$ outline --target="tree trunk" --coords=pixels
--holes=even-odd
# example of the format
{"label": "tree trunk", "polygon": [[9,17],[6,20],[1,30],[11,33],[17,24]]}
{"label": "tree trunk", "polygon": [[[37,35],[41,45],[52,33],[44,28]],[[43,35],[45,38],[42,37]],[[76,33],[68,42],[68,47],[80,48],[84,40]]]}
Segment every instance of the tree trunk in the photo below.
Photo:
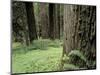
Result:
{"label": "tree trunk", "polygon": [[79,28],[78,33],[80,42],[79,43],[79,49],[83,51],[83,52],[86,56],[89,61],[94,60],[96,60],[96,7],[94,6],[81,6],[80,9],[81,7],[80,12]]}
{"label": "tree trunk", "polygon": [[54,10],[55,8],[54,15],[54,38],[56,39],[60,39],[60,5],[56,4],[58,5],[55,5]]}
{"label": "tree trunk", "polygon": [[36,24],[35,23],[34,11],[34,7],[32,2],[28,2],[24,4],[26,5],[27,18],[28,22],[29,35],[30,39],[30,43],[33,43],[31,42],[35,39],[37,39]]}
{"label": "tree trunk", "polygon": [[48,8],[47,4],[43,3],[40,3],[39,7],[40,5],[40,22],[41,26],[40,24],[41,28],[41,35],[43,39],[47,39],[48,37],[48,13],[47,8]]}
{"label": "tree trunk", "polygon": [[17,2],[13,2],[13,27],[12,25],[13,29],[13,39],[14,37],[16,41],[17,38],[17,41],[15,42],[20,42],[25,45],[28,46],[30,44],[29,39],[28,28],[27,19],[25,7],[25,3],[21,2],[23,3]]}
{"label": "tree trunk", "polygon": [[49,5],[49,37],[52,39],[60,39],[60,5],[50,4]]}
{"label": "tree trunk", "polygon": [[63,52],[63,56],[67,54],[72,50],[80,50],[85,55],[89,62],[90,61],[96,61],[96,7],[92,6],[79,6],[69,5],[65,5],[64,8],[64,39]]}
{"label": "tree trunk", "polygon": [[68,54],[70,51],[74,49],[74,44],[75,46],[74,41],[74,17],[73,6],[71,5],[64,5],[64,40],[63,53],[63,57],[64,55],[64,54]]}
{"label": "tree trunk", "polygon": [[54,12],[55,8],[54,10],[55,6],[54,4],[49,4],[49,35],[50,39],[54,39]]}
{"label": "tree trunk", "polygon": [[63,8],[64,10],[64,5],[60,4],[60,37],[62,40],[63,36],[63,31],[64,33],[63,28],[64,28],[63,25],[63,15],[64,11]]}

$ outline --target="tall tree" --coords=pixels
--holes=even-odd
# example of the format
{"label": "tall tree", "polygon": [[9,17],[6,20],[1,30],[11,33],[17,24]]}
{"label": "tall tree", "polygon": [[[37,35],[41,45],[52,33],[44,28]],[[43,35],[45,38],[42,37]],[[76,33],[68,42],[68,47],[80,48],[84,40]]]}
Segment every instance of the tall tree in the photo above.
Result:
{"label": "tall tree", "polygon": [[49,31],[48,26],[48,5],[45,3],[41,3],[39,4],[40,10],[40,14],[39,12],[40,18],[40,22],[41,26],[40,24],[41,28],[41,35],[43,39],[47,39],[48,37],[48,29]]}
{"label": "tall tree", "polygon": [[16,39],[13,41],[20,42],[21,42],[26,45],[29,45],[30,42],[29,41],[28,26],[27,25],[27,18],[26,14],[25,5],[22,1],[21,3],[19,2],[13,2],[13,27],[12,25],[13,33],[13,39]]}
{"label": "tall tree", "polygon": [[41,32],[42,39],[43,38],[49,38],[53,39],[60,38],[60,5],[56,5],[51,3],[49,5],[44,3],[40,3],[39,5],[40,7],[39,11],[42,11],[39,13],[40,17],[40,22],[39,29]]}
{"label": "tall tree", "polygon": [[25,3],[26,7],[27,17],[28,24],[29,34],[30,42],[33,43],[31,42],[35,39],[37,39],[37,34],[35,20],[34,11],[34,7],[32,2],[29,2]]}
{"label": "tall tree", "polygon": [[84,55],[85,55],[89,62],[90,61],[96,61],[96,54],[95,56],[96,52],[96,7],[94,6],[79,6],[69,5],[65,5],[64,8],[64,41],[63,52],[63,56],[69,53],[71,50],[76,49],[82,51]]}
{"label": "tall tree", "polygon": [[56,4],[58,5],[50,3],[49,6],[49,37],[52,39],[59,39],[60,37],[60,5]]}
{"label": "tall tree", "polygon": [[78,22],[79,22],[79,26],[78,35],[80,41],[79,43],[80,47],[79,45],[80,50],[82,50],[85,55],[86,55],[87,59],[91,61],[94,60],[96,61],[96,7],[94,6],[81,6],[80,9],[81,7],[80,12],[80,18]]}
{"label": "tall tree", "polygon": [[62,4],[60,4],[60,38],[64,37],[63,36],[63,28],[64,30],[63,23],[63,17],[64,9],[64,5]]}
{"label": "tall tree", "polygon": [[49,6],[49,37],[52,39],[54,39],[54,15],[55,5],[50,3]]}
{"label": "tall tree", "polygon": [[73,27],[74,29],[73,25],[74,27],[73,21],[72,23],[74,16],[73,18],[74,12],[72,11],[72,7],[74,6],[70,5],[65,5],[64,8],[64,43],[63,50],[63,54],[66,54],[69,53],[73,48],[74,50],[73,46],[74,48],[73,38],[74,34],[74,30]]}
{"label": "tall tree", "polygon": [[56,39],[60,39],[60,5],[58,4],[54,6],[54,10],[55,8],[54,13],[54,38]]}

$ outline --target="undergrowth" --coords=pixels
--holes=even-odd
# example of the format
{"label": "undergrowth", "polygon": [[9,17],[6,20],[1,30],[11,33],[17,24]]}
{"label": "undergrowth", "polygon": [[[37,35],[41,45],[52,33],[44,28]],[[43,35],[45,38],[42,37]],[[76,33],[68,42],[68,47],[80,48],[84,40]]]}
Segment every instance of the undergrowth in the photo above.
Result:
{"label": "undergrowth", "polygon": [[62,41],[58,40],[53,40],[55,41],[44,39],[45,40],[39,39],[41,40],[34,40],[32,44],[30,46],[26,47],[19,43],[13,43],[12,50],[12,54],[13,52],[12,57],[12,72],[15,73],[23,73],[38,72],[43,72],[54,71],[58,71],[60,59],[62,55],[62,47],[61,45]]}

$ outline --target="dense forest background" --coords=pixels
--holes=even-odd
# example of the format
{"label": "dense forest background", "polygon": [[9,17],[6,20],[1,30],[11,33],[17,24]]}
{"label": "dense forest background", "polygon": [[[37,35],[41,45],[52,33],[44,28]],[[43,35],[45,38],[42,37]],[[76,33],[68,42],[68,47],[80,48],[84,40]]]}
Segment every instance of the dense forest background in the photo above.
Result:
{"label": "dense forest background", "polygon": [[96,67],[96,6],[76,5],[63,4],[45,3],[39,3],[25,2],[13,1],[12,4],[12,72],[15,73],[20,73],[37,72],[56,71],[72,70],[87,69],[95,69]]}

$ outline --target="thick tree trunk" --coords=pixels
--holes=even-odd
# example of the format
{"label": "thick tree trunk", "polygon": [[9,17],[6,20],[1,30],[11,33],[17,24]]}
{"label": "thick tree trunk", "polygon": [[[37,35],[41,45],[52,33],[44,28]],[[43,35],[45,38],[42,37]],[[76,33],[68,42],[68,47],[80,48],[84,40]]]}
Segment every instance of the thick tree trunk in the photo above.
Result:
{"label": "thick tree trunk", "polygon": [[65,53],[66,54],[67,54],[72,50],[76,50],[74,49],[81,50],[86,57],[87,57],[88,61],[96,61],[96,7],[90,6],[79,6],[69,5],[65,5],[64,8],[64,40],[63,57]]}
{"label": "thick tree trunk", "polygon": [[54,39],[54,12],[55,8],[54,10],[55,6],[54,4],[49,4],[49,37],[52,39]]}
{"label": "thick tree trunk", "polygon": [[49,4],[49,37],[52,39],[60,39],[60,5]]}
{"label": "thick tree trunk", "polygon": [[14,34],[13,39],[14,37],[16,41],[17,38],[17,42],[21,42],[25,45],[28,46],[30,44],[29,39],[28,28],[27,19],[25,7],[25,3],[21,2],[23,3],[17,2],[13,2],[13,34],[14,32],[13,36]]}
{"label": "thick tree trunk", "polygon": [[[27,23],[27,14],[25,9],[25,4],[23,4],[24,5],[23,12],[24,12],[24,15],[23,15],[24,37],[23,37],[24,41],[26,43],[26,46],[29,46],[30,45],[30,41],[29,40],[30,40],[30,37],[29,37],[29,29],[28,29],[28,23]],[[25,38],[25,39],[24,38]]]}
{"label": "thick tree trunk", "polygon": [[68,54],[70,51],[74,49],[74,15],[75,15],[73,11],[73,6],[71,5],[65,5],[64,8],[64,43],[63,50],[63,54]]}
{"label": "thick tree trunk", "polygon": [[29,2],[27,2],[26,4],[25,2],[27,15],[28,24],[29,34],[31,44],[34,39],[38,39],[37,38],[36,26],[35,22],[34,9],[33,3]]}
{"label": "thick tree trunk", "polygon": [[55,5],[54,18],[54,38],[56,39],[60,39],[60,5]]}
{"label": "thick tree trunk", "polygon": [[39,7],[40,5],[40,22],[41,26],[40,24],[41,28],[41,35],[43,39],[47,39],[48,37],[48,14],[47,7],[48,9],[47,4],[43,3],[40,3]]}
{"label": "thick tree trunk", "polygon": [[80,23],[79,28],[79,32],[78,30],[79,34],[78,33],[79,37],[79,41],[80,39],[79,46],[80,50],[82,50],[85,55],[86,55],[87,59],[91,61],[92,60],[96,60],[96,7],[94,6],[95,7],[91,6],[81,6],[80,9],[81,7],[80,12],[80,16],[79,25]]}

